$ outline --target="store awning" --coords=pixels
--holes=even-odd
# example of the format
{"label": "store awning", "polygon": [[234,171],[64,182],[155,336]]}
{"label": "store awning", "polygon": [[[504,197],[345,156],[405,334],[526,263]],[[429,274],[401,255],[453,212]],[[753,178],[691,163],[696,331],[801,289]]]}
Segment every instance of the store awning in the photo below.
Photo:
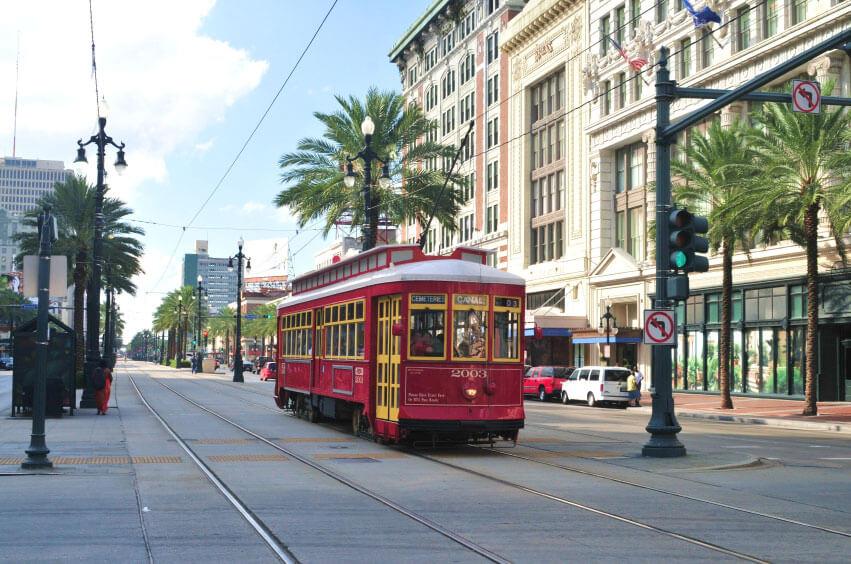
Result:
{"label": "store awning", "polygon": [[[568,337],[572,335],[572,332],[568,329],[564,328],[548,327],[543,327],[542,329],[544,337]],[[534,337],[534,327],[526,327],[524,332],[524,336],[529,337]]]}
{"label": "store awning", "polygon": [[[605,336],[595,336],[593,337],[573,337],[573,344],[606,344],[607,341]],[[610,336],[608,341],[610,344],[617,343],[642,343],[642,337]]]}

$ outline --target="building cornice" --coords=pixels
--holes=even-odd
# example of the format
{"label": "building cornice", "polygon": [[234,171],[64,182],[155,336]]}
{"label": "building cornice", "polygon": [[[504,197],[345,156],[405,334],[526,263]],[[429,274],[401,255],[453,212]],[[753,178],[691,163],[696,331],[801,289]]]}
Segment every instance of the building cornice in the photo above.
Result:
{"label": "building cornice", "polygon": [[575,8],[582,3],[578,0],[553,0],[547,8],[545,1],[533,6],[528,7],[510,22],[504,39],[501,43],[501,50],[508,55],[519,49],[549,29]]}

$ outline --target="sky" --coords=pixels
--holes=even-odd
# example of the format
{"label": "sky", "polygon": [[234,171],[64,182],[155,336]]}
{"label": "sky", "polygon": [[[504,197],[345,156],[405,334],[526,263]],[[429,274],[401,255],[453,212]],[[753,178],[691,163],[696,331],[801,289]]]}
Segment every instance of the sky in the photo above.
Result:
{"label": "sky", "polygon": [[[189,229],[183,230],[210,195],[266,109],[334,0],[92,0],[97,76],[107,134],[126,145],[127,171],[120,177],[114,172],[115,150],[108,151],[106,159],[110,195],[122,198],[135,213],[130,218],[145,230],[144,274],[136,278],[137,296],[120,295],[118,302],[126,321],[125,340],[151,325],[151,315],[165,293],[180,285],[182,254],[193,252],[196,239],[208,240],[211,256],[234,255],[240,235],[247,240],[288,237],[296,275],[312,268],[314,254],[335,239],[333,231],[325,241],[317,230],[296,230],[296,217],[273,205],[272,200],[280,190],[278,158],[304,138],[323,133],[311,112],[336,110],[335,95],[363,97],[369,87],[400,91],[399,72],[386,55],[408,27],[426,10],[431,0],[339,0],[316,39],[241,157]],[[18,157],[63,160],[69,167],[76,154],[76,141],[96,133],[97,107],[92,66],[89,2],[85,0],[31,0],[6,3],[0,25],[0,153],[12,155],[16,68],[18,73],[17,150]],[[88,179],[95,182],[95,150],[89,147]]]}

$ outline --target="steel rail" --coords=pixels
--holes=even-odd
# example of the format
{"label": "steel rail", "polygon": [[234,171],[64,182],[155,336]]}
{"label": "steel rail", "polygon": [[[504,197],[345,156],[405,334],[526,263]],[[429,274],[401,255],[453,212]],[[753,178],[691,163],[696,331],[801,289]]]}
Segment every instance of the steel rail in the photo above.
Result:
{"label": "steel rail", "polygon": [[245,433],[252,437],[346,486],[376,501],[451,540],[490,561],[499,564],[511,564],[511,561],[453,532],[423,516],[418,514],[391,500],[347,478],[342,475],[291,450],[281,446],[205,406],[197,402],[157,379],[151,379],[187,402]]}
{"label": "steel rail", "polygon": [[584,504],[538,490],[501,478],[448,462],[420,453],[408,453],[420,458],[509,487],[562,504],[586,511],[633,526],[660,534],[749,562],[764,564],[769,564],[769,561],[703,540],[646,523]]}
{"label": "steel rail", "polygon": [[130,381],[142,402],[198,467],[207,478],[237,510],[258,534],[279,560],[288,564],[299,564],[299,560],[291,553],[286,545],[240,500],[238,496],[219,479],[216,474],[193,450],[156,411],[145,398],[132,376],[128,374]]}

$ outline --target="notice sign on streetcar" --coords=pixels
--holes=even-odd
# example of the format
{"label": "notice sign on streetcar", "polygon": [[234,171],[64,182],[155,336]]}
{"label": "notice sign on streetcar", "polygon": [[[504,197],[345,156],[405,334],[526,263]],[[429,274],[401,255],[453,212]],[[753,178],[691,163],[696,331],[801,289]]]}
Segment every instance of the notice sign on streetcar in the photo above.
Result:
{"label": "notice sign on streetcar", "polygon": [[676,337],[676,327],[675,312],[672,310],[644,310],[644,344],[653,345],[674,345]]}
{"label": "notice sign on streetcar", "polygon": [[792,85],[792,109],[796,112],[816,114],[820,113],[821,99],[821,94],[820,85],[817,81],[803,80],[793,80]]}

